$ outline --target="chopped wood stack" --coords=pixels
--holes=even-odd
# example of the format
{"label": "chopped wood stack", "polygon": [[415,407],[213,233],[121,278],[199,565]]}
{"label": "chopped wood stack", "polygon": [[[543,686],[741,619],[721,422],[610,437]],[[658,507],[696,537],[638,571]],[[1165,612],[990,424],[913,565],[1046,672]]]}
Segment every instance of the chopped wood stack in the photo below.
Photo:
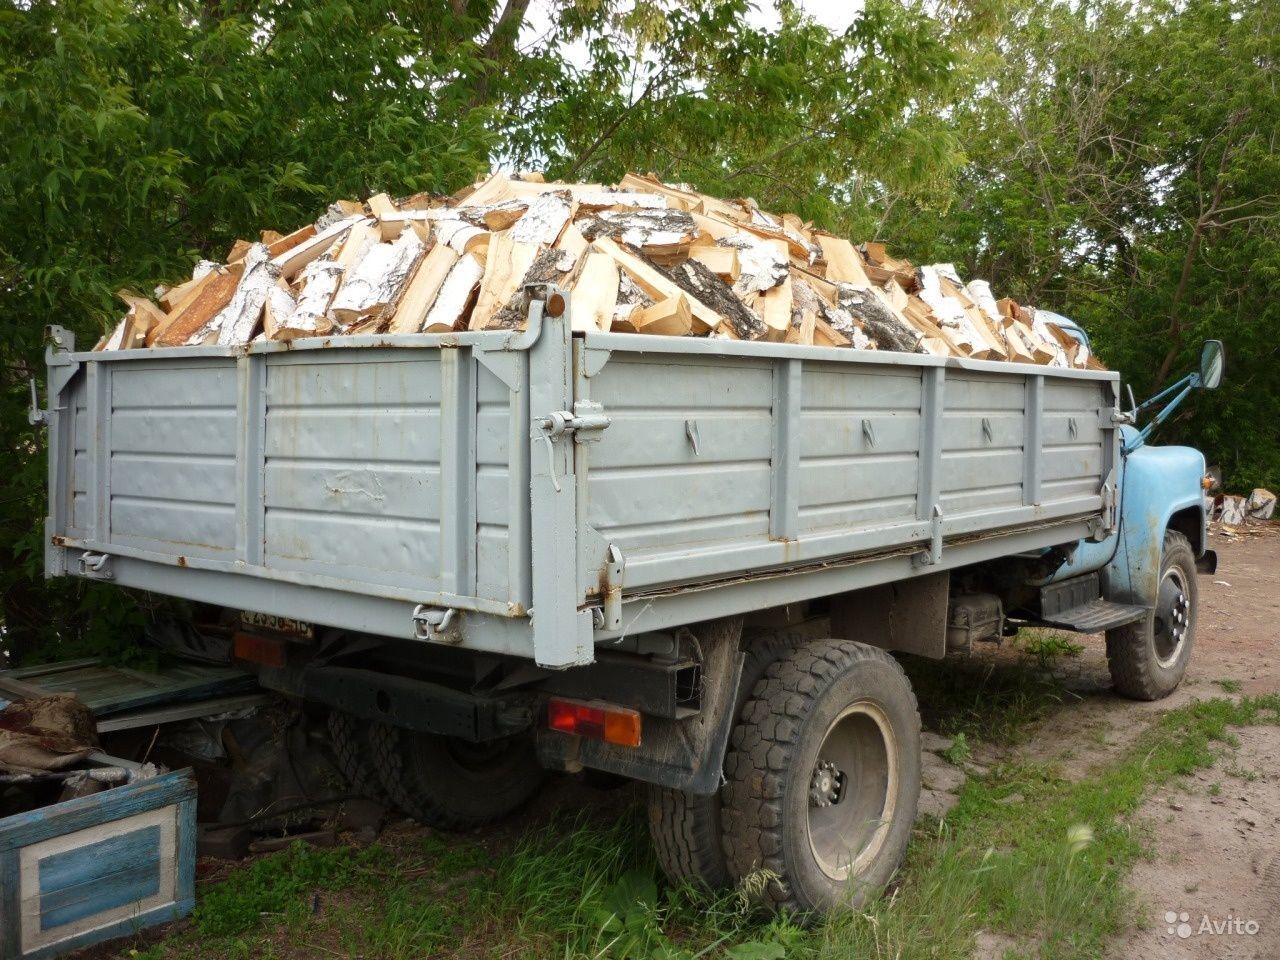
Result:
{"label": "chopped wood stack", "polygon": [[98,348],[107,350],[211,344],[241,346],[254,341],[365,333],[409,334],[518,328],[524,321],[522,290],[527,283],[554,282],[571,290],[571,323],[578,330],[709,337],[909,352],[1101,369],[1086,347],[1032,309],[994,296],[985,280],[963,282],[949,263],[918,267],[889,255],[882,243],[855,245],[788,214],[772,216],[749,199],[726,201],[631,173],[616,185],[544,182],[541,176],[498,173],[448,198],[423,194],[395,202],[385,194],[333,204],[319,221],[286,235],[264,230],[260,242],[237,241],[223,265],[201,260],[188,281],[155,291],[159,303],[125,289],[119,293],[129,312]]}

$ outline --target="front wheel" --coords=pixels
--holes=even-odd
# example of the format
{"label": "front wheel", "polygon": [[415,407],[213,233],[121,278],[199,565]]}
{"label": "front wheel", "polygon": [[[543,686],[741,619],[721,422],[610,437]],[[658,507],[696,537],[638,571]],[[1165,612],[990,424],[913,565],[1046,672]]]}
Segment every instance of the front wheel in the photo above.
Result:
{"label": "front wheel", "polygon": [[802,645],[771,665],[744,709],[733,734],[723,798],[724,844],[730,870],[740,882],[757,875],[764,882],[747,884],[767,906],[802,913],[855,908],[890,880],[904,856],[916,815],[921,779],[920,723],[916,700],[904,672],[885,651],[852,641],[824,640]]}
{"label": "front wheel", "polygon": [[1154,610],[1140,621],[1106,632],[1106,647],[1110,673],[1116,691],[1127,698],[1150,701],[1165,698],[1179,686],[1184,676],[1194,644],[1198,597],[1194,553],[1185,535],[1175,531],[1167,531],[1164,536],[1159,585]]}

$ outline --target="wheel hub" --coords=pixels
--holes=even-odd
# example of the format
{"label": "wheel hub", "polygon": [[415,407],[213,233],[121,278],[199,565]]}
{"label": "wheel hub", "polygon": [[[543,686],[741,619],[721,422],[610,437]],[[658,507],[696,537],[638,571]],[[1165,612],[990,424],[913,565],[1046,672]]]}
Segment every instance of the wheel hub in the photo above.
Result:
{"label": "wheel hub", "polygon": [[829,807],[839,802],[844,791],[845,776],[832,761],[820,760],[816,765],[812,774],[809,795],[811,806],[819,808]]}
{"label": "wheel hub", "polygon": [[1153,634],[1156,657],[1161,666],[1167,667],[1176,662],[1190,633],[1192,613],[1191,602],[1186,585],[1180,572],[1176,567],[1166,571],[1161,583],[1157,603]]}

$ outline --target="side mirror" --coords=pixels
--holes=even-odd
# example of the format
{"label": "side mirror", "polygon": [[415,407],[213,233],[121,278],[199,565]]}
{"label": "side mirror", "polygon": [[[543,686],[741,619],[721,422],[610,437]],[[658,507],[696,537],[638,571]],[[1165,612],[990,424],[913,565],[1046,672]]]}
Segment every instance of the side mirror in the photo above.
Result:
{"label": "side mirror", "polygon": [[1218,388],[1223,378],[1225,366],[1225,358],[1222,341],[1218,340],[1206,340],[1203,345],[1200,361],[1199,377],[1201,388],[1208,390],[1213,390]]}

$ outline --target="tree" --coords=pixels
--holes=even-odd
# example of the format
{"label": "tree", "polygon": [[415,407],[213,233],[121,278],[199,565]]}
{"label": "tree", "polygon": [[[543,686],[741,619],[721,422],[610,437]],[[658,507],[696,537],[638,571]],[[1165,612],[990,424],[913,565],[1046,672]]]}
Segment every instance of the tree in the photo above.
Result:
{"label": "tree", "polygon": [[951,114],[952,129],[968,153],[950,208],[927,210],[909,202],[897,205],[885,231],[920,258],[955,260],[1003,290],[1082,320],[1103,357],[1143,394],[1154,391],[1194,363],[1201,338],[1220,337],[1227,345],[1228,379],[1221,392],[1196,399],[1164,429],[1164,438],[1197,444],[1226,469],[1228,486],[1243,490],[1280,481],[1280,436],[1261,427],[1280,417],[1280,396],[1275,389],[1277,245],[1280,240],[1280,94],[1277,90],[1280,8],[1263,0],[1200,0],[1148,2],[1009,2],[996,33],[971,33],[953,38],[972,70]]}
{"label": "tree", "polygon": [[14,465],[0,481],[0,569],[4,646],[13,653],[107,650],[133,641],[117,624],[137,624],[115,590],[100,592],[40,580],[44,486],[42,436],[26,424],[27,379],[42,377],[42,330],[49,322],[71,327],[82,343],[93,343],[121,312],[113,293],[185,277],[198,257],[221,259],[235,238],[313,221],[330,199],[375,193],[451,192],[497,163],[612,179],[630,166],[795,208],[836,228],[856,226],[864,214],[866,185],[881,179],[912,199],[938,192],[957,156],[948,138],[920,134],[934,120],[910,105],[944,89],[952,59],[921,13],[876,0],[848,34],[836,37],[786,5],[782,29],[770,33],[746,26],[747,0],[557,0],[543,36],[530,35],[529,0],[177,0],[9,0],[0,4],[0,438]]}

